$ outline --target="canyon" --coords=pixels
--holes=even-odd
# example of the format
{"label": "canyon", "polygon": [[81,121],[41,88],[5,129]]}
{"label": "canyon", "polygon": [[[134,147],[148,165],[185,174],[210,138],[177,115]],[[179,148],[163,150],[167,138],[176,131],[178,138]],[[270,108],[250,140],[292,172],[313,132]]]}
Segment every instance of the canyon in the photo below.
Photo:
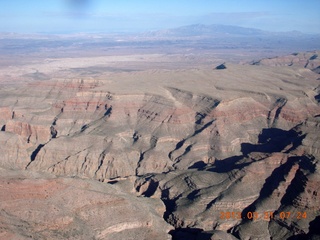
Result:
{"label": "canyon", "polygon": [[[319,239],[320,233],[317,227],[320,222],[320,83],[320,51],[309,51],[258,60],[236,62],[234,58],[223,62],[218,57],[194,55],[143,53],[95,56],[85,55],[76,57],[52,56],[45,58],[32,55],[27,61],[0,67],[0,173],[0,238],[5,239],[263,239]],[[172,67],[178,61],[178,67]]]}

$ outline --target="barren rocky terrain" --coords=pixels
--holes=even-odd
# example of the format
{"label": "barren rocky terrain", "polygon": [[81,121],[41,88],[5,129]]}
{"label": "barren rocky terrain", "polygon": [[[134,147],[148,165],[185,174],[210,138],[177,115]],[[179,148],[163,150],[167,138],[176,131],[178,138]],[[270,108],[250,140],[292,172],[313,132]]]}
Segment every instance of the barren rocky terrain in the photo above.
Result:
{"label": "barren rocky terrain", "polygon": [[144,53],[70,57],[58,56],[38,57],[33,53],[16,63],[8,63],[0,68],[0,153],[0,239],[294,239],[320,239],[320,176],[319,172],[320,148],[320,51],[309,51],[277,57],[237,63],[232,59],[216,69],[223,59],[198,56],[176,54]]}

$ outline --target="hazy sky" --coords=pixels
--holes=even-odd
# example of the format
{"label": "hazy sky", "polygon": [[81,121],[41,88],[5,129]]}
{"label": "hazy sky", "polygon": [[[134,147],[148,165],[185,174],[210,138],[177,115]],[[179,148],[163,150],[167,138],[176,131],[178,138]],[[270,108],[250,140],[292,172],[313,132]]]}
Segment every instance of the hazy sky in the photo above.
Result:
{"label": "hazy sky", "polygon": [[320,0],[160,0],[156,1],[150,0],[79,0],[0,0],[0,32],[20,32],[31,33],[38,32],[57,33],[80,32],[103,32],[126,31],[145,31],[166,28],[170,28],[192,24],[217,24],[234,25],[257,28],[272,31],[287,31],[296,30],[308,33],[320,33]]}

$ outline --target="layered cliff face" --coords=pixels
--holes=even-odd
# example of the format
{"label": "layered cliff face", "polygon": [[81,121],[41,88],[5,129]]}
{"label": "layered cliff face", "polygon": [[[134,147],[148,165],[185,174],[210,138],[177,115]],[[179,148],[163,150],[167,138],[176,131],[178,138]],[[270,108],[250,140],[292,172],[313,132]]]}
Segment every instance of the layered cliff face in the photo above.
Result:
{"label": "layered cliff face", "polygon": [[[154,88],[159,88],[159,93],[118,93],[112,89],[105,91],[109,86],[101,81],[84,80],[56,81],[52,80],[37,84],[33,83],[23,87],[26,96],[21,96],[22,89],[18,88],[15,95],[6,98],[2,110],[2,139],[16,138],[20,141],[13,141],[13,146],[6,144],[5,148],[19,148],[23,153],[3,159],[2,166],[16,162],[17,167],[63,175],[84,176],[101,180],[112,178],[146,174],[152,172],[162,173],[178,169],[182,170],[187,169],[200,161],[206,164],[240,154],[242,143],[257,144],[259,135],[264,128],[279,128],[287,130],[309,118],[320,113],[319,107],[315,97],[318,93],[311,87],[302,88],[302,79],[310,85],[313,81],[296,74],[291,83],[283,84],[290,80],[281,79],[274,83],[289,88],[278,91],[274,90],[265,93],[241,89],[241,78],[239,82],[240,90],[233,86],[228,86],[229,73],[222,74],[206,70],[202,73],[190,70],[191,77],[185,78],[187,88],[192,88],[189,82],[197,80],[202,82],[198,75],[205,74],[213,78],[210,89],[204,89],[203,93],[189,89],[176,88],[175,83],[171,87],[167,81],[163,84],[156,83]],[[249,71],[248,77],[253,89],[265,84],[263,80],[252,78]],[[250,67],[251,75],[256,74],[257,67]],[[225,87],[221,90],[221,81],[226,81]],[[184,78],[185,72],[176,77]],[[168,73],[160,77],[169,77]],[[293,75],[295,71],[289,71]]]}
{"label": "layered cliff face", "polygon": [[[291,236],[312,234],[314,222],[318,222],[319,208],[319,183],[320,135],[319,76],[314,69],[318,67],[316,53],[302,55],[310,65],[268,66],[280,60],[263,60],[254,65],[239,65],[227,64],[225,69],[206,68],[182,70],[149,70],[131,73],[126,72],[102,74],[94,78],[48,79],[1,87],[0,122],[0,148],[2,153],[0,166],[5,169],[51,174],[55,176],[97,180],[103,182],[115,181],[114,187],[123,184],[132,186],[121,191],[134,191],[143,196],[161,199],[167,207],[162,213],[166,221],[177,229],[170,233],[178,240],[187,234],[194,238],[206,235],[245,239],[253,237],[280,239]],[[41,237],[51,236],[51,224],[63,227],[61,234],[67,234],[80,228],[85,221],[82,215],[75,220],[72,214],[76,210],[76,206],[67,206],[67,213],[57,216],[58,224],[51,222],[44,226],[45,232]],[[56,201],[62,204],[64,200],[57,197],[58,192],[67,191],[67,196],[74,194],[91,194],[92,189],[72,193],[70,186],[87,180],[61,180],[55,179],[40,184],[48,185],[53,184],[64,188],[45,200],[39,200],[41,207]],[[122,232],[126,229],[148,229],[152,232],[149,218],[133,223],[133,227],[115,226],[113,232]],[[16,221],[26,222],[28,215],[23,215],[19,220],[6,210],[6,215],[2,215],[1,223],[9,221],[6,234],[14,234],[10,226]],[[97,230],[90,230],[88,234],[103,239],[111,234],[111,226],[107,224]],[[107,183],[105,193],[93,199],[101,199],[111,191]],[[99,215],[93,205],[88,216]],[[259,213],[258,219],[248,219],[248,214]],[[289,217],[279,216],[282,212],[293,214]],[[15,182],[17,190],[25,182]],[[3,209],[12,209],[16,207],[8,204]],[[28,223],[37,234],[36,225]],[[13,199],[19,199],[17,193],[12,193]],[[109,207],[107,203],[106,211],[115,214]],[[275,215],[267,217],[263,216],[270,213]],[[28,199],[33,196],[22,195]]]}

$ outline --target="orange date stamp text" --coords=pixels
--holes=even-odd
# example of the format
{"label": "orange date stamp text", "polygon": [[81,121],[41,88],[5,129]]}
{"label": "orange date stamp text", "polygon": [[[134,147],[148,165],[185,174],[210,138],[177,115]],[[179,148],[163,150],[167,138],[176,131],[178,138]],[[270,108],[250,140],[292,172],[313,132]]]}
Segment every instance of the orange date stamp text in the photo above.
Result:
{"label": "orange date stamp text", "polygon": [[230,220],[246,220],[244,219],[251,220],[261,220],[261,219],[265,220],[269,220],[277,218],[282,220],[289,219],[306,219],[307,217],[307,212],[298,212],[294,213],[282,211],[283,212],[274,212],[270,211],[260,212],[250,211],[245,213],[241,212],[222,211],[221,210],[219,219]]}

